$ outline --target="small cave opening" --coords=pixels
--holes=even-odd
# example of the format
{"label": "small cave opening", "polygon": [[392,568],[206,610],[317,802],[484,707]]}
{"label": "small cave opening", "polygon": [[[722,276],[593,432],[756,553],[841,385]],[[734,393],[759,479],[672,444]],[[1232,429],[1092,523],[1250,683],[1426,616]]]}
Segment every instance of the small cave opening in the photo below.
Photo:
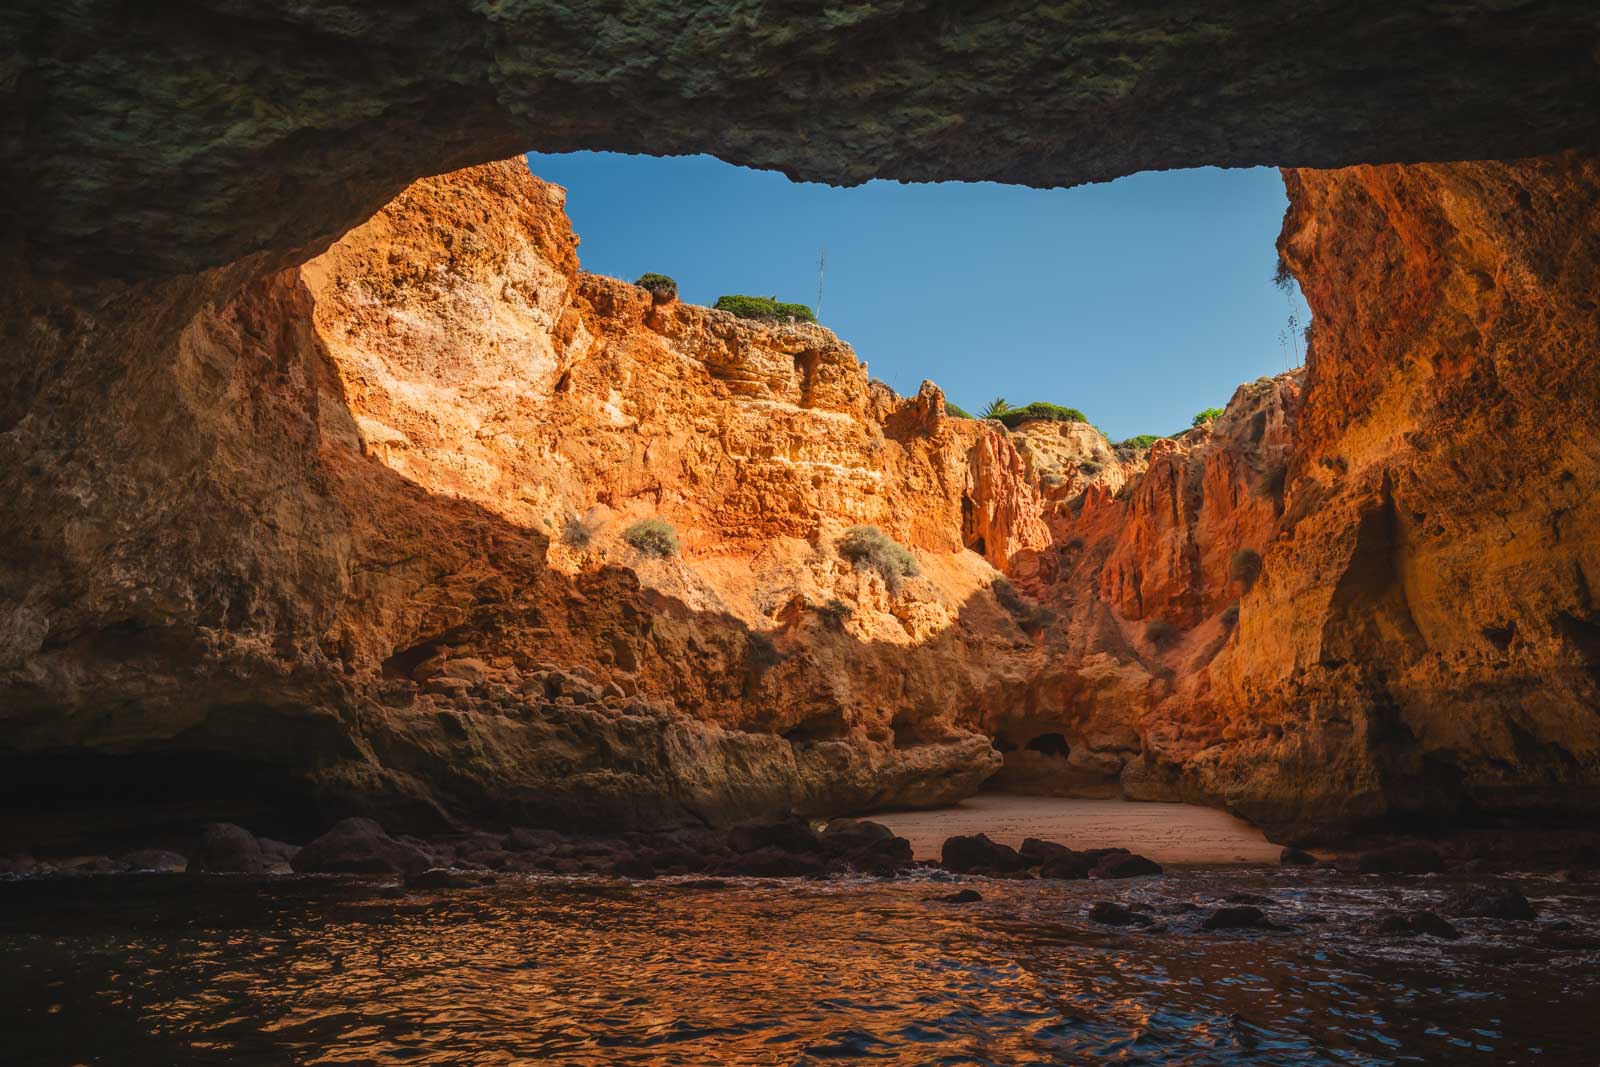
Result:
{"label": "small cave opening", "polygon": [[260,834],[299,842],[326,824],[306,782],[284,767],[223,752],[193,750],[181,752],[17,754],[0,757],[0,849],[46,847],[56,852],[80,851],[113,853],[132,847],[183,847],[209,822],[234,822]]}
{"label": "small cave opening", "polygon": [[1028,741],[1025,747],[1028,751],[1037,752],[1047,756],[1065,758],[1070,755],[1070,746],[1062,733],[1049,732],[1037,736]]}
{"label": "small cave opening", "polygon": [[841,713],[837,710],[829,710],[810,715],[780,733],[782,738],[792,744],[806,744],[820,741],[841,739],[847,736],[848,728]]}

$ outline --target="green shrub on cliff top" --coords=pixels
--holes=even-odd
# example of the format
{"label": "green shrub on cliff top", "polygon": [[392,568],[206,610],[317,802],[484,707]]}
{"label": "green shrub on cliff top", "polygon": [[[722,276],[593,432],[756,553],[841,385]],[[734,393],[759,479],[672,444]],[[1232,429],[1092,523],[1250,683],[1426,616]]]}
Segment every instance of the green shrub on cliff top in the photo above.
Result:
{"label": "green shrub on cliff top", "polygon": [[653,517],[640,520],[629,526],[623,533],[624,540],[643,554],[663,558],[677,555],[681,551],[674,526],[662,519]]}
{"label": "green shrub on cliff top", "polygon": [[1198,427],[1208,423],[1220,417],[1224,414],[1224,409],[1217,407],[1208,407],[1195,415],[1191,426]]}
{"label": "green shrub on cliff top", "polygon": [[973,417],[971,414],[957,405],[947,400],[945,403],[945,412],[947,416],[959,418],[972,419]]}
{"label": "green shrub on cliff top", "polygon": [[644,274],[637,279],[635,285],[650,292],[655,296],[666,298],[676,298],[678,290],[677,282],[672,277],[662,274],[652,272]]}
{"label": "green shrub on cliff top", "polygon": [[765,321],[799,321],[813,323],[817,321],[811,308],[802,304],[778,302],[774,297],[762,297],[736,294],[720,296],[714,305],[715,309],[729,312],[741,318]]}
{"label": "green shrub on cliff top", "polygon": [[837,546],[840,556],[860,568],[871,568],[879,573],[892,593],[898,593],[903,578],[918,574],[917,560],[908,550],[896,543],[875,526],[863,525],[850,528],[839,540]]}
{"label": "green shrub on cliff top", "polygon": [[996,417],[1004,426],[1014,429],[1027,421],[1063,421],[1088,422],[1086,415],[1078,409],[1046,402],[1036,401],[1022,407],[1006,409]]}
{"label": "green shrub on cliff top", "polygon": [[1158,440],[1163,439],[1162,435],[1146,434],[1141,434],[1129,438],[1120,443],[1120,447],[1139,449],[1148,449]]}

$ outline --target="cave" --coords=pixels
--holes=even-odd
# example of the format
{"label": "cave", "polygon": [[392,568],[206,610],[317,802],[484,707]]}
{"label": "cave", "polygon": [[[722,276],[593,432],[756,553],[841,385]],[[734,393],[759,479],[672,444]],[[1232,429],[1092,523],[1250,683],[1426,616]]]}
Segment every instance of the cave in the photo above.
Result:
{"label": "cave", "polygon": [[[1178,1063],[1249,1059],[1270,1045],[1326,1063],[1378,1057],[1490,1065],[1536,1050],[1551,1063],[1592,1060],[1591,881],[1600,853],[1600,329],[1600,26],[1592,0],[1270,5],[1233,0],[1108,3],[264,3],[17,0],[0,18],[0,1022],[17,1063],[343,1060],[797,1062],[825,1056],[1081,1063],[1135,1045]],[[587,151],[715,159],[827,185],[967,182],[1053,190],[1184,168],[1277,167],[1288,206],[1264,263],[1305,296],[1304,366],[1244,381],[1187,425],[1113,441],[1082,412],[964,411],[932,380],[896,389],[804,304],[689,300],[650,263],[617,278],[585,267],[567,191],[529,169],[527,154]],[[1016,301],[969,306],[950,288],[919,295],[910,313],[988,324]],[[1049,1025],[1070,1002],[1092,1025]]]}
{"label": "cave", "polygon": [[1052,732],[1038,735],[1027,742],[1025,746],[1026,751],[1036,752],[1049,757],[1064,759],[1070,754],[1070,747],[1065,737],[1059,733]]}
{"label": "cave", "polygon": [[[0,755],[103,754],[215,729],[229,690],[332,727],[293,778],[321,810],[383,810],[421,796],[434,812],[514,815],[540,794],[581,806],[598,779],[546,771],[610,760],[664,789],[685,750],[584,720],[580,708],[691,733],[711,748],[844,738],[800,715],[787,737],[763,727],[831,681],[851,687],[867,744],[918,750],[916,767],[871,749],[872,781],[774,783],[768,793],[817,816],[956,798],[1015,757],[1063,757],[1049,746],[1004,753],[968,683],[922,666],[1057,659],[1074,680],[1096,654],[1138,673],[1141,686],[1090,695],[1124,720],[1148,691],[1159,736],[1197,739],[1208,770],[1192,777],[1194,747],[1142,739],[1159,772],[1129,779],[1130,796],[1203,798],[1298,840],[1335,836],[1413,806],[1403,784],[1446,733],[1460,784],[1426,803],[1488,812],[1558,771],[1574,813],[1592,810],[1600,768],[1594,737],[1595,466],[1595,337],[1596,29],[1587,4],[1467,5],[1454,15],[1395,11],[1376,21],[1321,8],[1296,15],[1175,0],[1130,13],[890,4],[851,15],[769,11],[777,37],[735,20],[640,7],[626,35],[600,8],[527,5],[492,17],[431,4],[249,13],[203,1],[136,15],[24,2],[0,15],[12,51],[0,179],[7,235],[0,488],[13,503],[0,521]],[[1316,347],[1300,380],[1242,387],[1208,438],[1197,432],[1109,491],[1033,507],[1061,484],[1020,485],[1014,441],[941,415],[938,390],[885,397],[836,337],[801,347],[581,269],[560,193],[506,160],[528,149],[692,153],[842,186],[879,178],[1066,186],[1185,166],[1280,166],[1290,202],[1276,250],[1317,317]],[[823,517],[727,495],[702,507],[677,442],[688,424],[721,427],[728,467],[834,449],[961,473],[937,519],[891,491],[879,520],[918,552],[966,552],[1027,581],[991,594],[1021,625],[991,651],[860,603],[874,570],[850,570],[851,589],[775,587],[733,611],[628,576],[732,546],[789,538],[825,553]],[[622,382],[624,361],[690,412],[632,438],[586,437],[554,464],[502,441],[565,444],[573,429],[465,395],[452,374],[536,384],[576,410]],[[587,563],[606,544],[548,504],[586,478],[602,532],[678,507],[684,552]],[[642,826],[748,814],[750,801],[728,781],[659,808],[591,797]],[[499,309],[451,350],[396,353],[362,308],[447,333],[476,300]],[[1320,712],[1288,729],[1302,707],[1345,708],[1365,732],[1398,715],[1414,738],[1345,761],[1346,715]],[[1221,591],[1213,580],[1236,550],[1261,554],[1260,581]],[[760,425],[709,398],[712,384],[792,415]],[[751,673],[741,655],[780,623],[790,644],[771,668]],[[958,729],[926,744],[905,707],[934,708]],[[889,653],[860,637],[890,615],[913,642]],[[722,348],[685,372],[664,361],[720,330]],[[672,66],[631,62],[639,40],[674,41]],[[161,643],[118,660],[111,637],[132,628]],[[168,80],[174,41],[207,77]],[[884,594],[917,598],[918,581],[888,566]],[[862,440],[831,439],[821,417],[868,427]],[[793,93],[752,92],[751,69],[782,79]],[[452,660],[413,677],[447,632]]]}

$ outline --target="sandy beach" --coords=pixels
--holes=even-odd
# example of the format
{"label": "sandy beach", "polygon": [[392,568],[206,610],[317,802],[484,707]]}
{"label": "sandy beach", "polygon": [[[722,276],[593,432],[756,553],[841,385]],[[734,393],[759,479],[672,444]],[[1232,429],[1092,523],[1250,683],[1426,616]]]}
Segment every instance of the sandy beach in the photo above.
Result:
{"label": "sandy beach", "polygon": [[1165,864],[1277,864],[1281,847],[1268,842],[1259,829],[1218,809],[1172,803],[1144,803],[1110,799],[1084,799],[986,794],[970,798],[957,806],[935,810],[887,813],[870,816],[910,841],[917,859],[938,859],[943,840],[953,835],[985,833],[993,840],[1016,847],[1027,837],[1039,837],[1080,849],[1121,846]]}

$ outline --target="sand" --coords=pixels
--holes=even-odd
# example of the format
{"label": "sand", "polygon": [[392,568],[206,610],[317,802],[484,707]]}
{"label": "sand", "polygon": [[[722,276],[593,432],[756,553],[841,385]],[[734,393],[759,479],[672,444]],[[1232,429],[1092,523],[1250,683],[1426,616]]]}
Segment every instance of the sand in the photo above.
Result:
{"label": "sand", "polygon": [[991,839],[1015,847],[1029,836],[1055,841],[1079,849],[1122,846],[1164,864],[1277,864],[1281,848],[1268,842],[1259,829],[1220,810],[1184,804],[986,794],[973,797],[954,807],[923,811],[885,813],[869,816],[910,840],[916,858],[937,860],[945,838],[956,835],[986,833]]}

